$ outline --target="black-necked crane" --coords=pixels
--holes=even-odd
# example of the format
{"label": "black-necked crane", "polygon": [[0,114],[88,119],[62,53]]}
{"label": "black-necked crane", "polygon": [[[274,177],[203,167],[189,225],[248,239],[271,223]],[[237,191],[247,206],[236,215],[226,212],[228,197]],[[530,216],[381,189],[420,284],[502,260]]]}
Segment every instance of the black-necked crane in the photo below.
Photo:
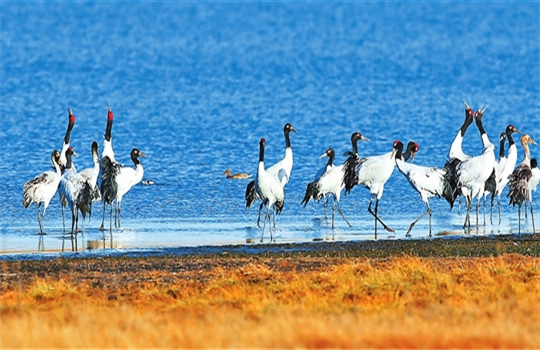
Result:
{"label": "black-necked crane", "polygon": [[[492,216],[494,199],[497,197],[497,201],[499,221],[498,222],[500,225],[501,221],[500,197],[509,180],[508,177],[513,171],[516,165],[517,159],[517,147],[513,139],[512,134],[521,132],[513,125],[511,124],[506,127],[505,132],[500,134],[500,154],[495,166],[495,190],[491,194],[491,224],[492,222]],[[504,154],[504,140],[507,140],[509,144],[507,157]]]}
{"label": "black-necked crane", "polygon": [[112,129],[114,118],[114,116],[109,104],[107,107],[108,112],[107,115],[107,119],[106,130],[104,136],[102,153],[101,158],[108,157],[112,163],[117,163],[113,149],[112,144]]}
{"label": "black-necked crane", "polygon": [[23,187],[23,205],[26,209],[33,203],[38,204],[38,215],[37,217],[41,235],[45,234],[43,230],[43,223],[46,210],[51,200],[54,196],[58,189],[62,175],[58,160],[60,156],[60,152],[58,150],[54,150],[51,154],[51,161],[56,171],[46,171],[38,175],[31,180],[25,183]]}
{"label": "black-necked crane", "polygon": [[[76,119],[73,113],[71,106],[69,106],[68,109],[68,124],[65,135],[64,136],[62,147],[60,154],[60,164],[62,168],[66,166],[67,159],[66,157],[66,153],[68,149],[70,146],[70,135],[75,123],[75,119]],[[72,169],[76,171],[75,167]],[[74,167],[73,163],[71,167]]]}
{"label": "black-necked crane", "polygon": [[116,161],[112,145],[112,129],[114,117],[113,113],[109,105],[107,107],[108,111],[106,128],[104,136],[102,155],[100,162],[101,183],[100,186],[101,196],[103,204],[103,216],[102,223],[100,227],[100,231],[104,231],[105,210],[106,205],[110,205],[110,232],[112,232],[112,216],[114,200],[117,198],[118,185],[116,179],[122,165]]}
{"label": "black-necked crane", "polygon": [[[344,163],[344,173],[343,184],[346,188],[347,184],[352,184],[356,181],[355,177],[356,173],[355,170],[358,166],[361,158],[358,154],[358,140],[371,141],[361,133],[357,131],[352,133],[351,140],[352,150],[344,153],[348,157]],[[351,188],[346,193],[350,192]]]}
{"label": "black-necked crane", "polygon": [[465,134],[467,130],[474,120],[474,111],[469,106],[466,101],[462,100],[465,110],[465,118],[463,123],[450,146],[447,156],[448,160],[443,168],[447,181],[454,189],[454,198],[460,198],[459,202],[461,207],[461,189],[457,185],[457,166],[463,161],[471,157],[463,152],[462,145]]}
{"label": "black-necked crane", "polygon": [[[384,186],[390,177],[395,167],[395,156],[399,146],[399,141],[394,141],[392,151],[378,156],[360,158],[357,165],[354,169],[347,167],[345,177],[346,181],[345,185],[346,193],[349,193],[355,185],[362,185],[369,189],[371,194],[368,211],[375,219],[375,240],[377,237],[377,221],[381,223],[388,232],[395,232],[378,217],[378,206],[384,190]],[[375,213],[371,209],[371,204],[375,198]],[[349,173],[354,170],[354,174]]]}
{"label": "black-necked crane", "polygon": [[[277,180],[281,185],[283,189],[290,179],[293,165],[293,153],[290,138],[290,132],[297,132],[290,123],[286,123],[283,130],[285,141],[285,156],[278,162],[267,169],[266,172]],[[247,184],[245,193],[246,205],[246,210],[255,202],[259,199],[256,189],[255,180],[254,180]],[[263,203],[261,203],[259,207],[257,226],[260,227],[260,219]]]}
{"label": "black-necked crane", "polygon": [[270,209],[274,212],[274,223],[276,220],[276,216],[282,211],[284,204],[284,191],[282,185],[279,180],[266,171],[264,164],[265,138],[261,138],[259,144],[259,161],[255,181],[255,187],[258,196],[266,207],[266,214],[264,220],[261,238],[261,243],[263,240],[265,227],[267,219],[269,223],[270,241],[272,242],[273,238]]}
{"label": "black-necked crane", "polygon": [[479,203],[484,191],[486,180],[490,177],[493,171],[495,163],[494,145],[490,142],[483,126],[482,119],[483,113],[487,107],[480,111],[482,112],[475,115],[476,123],[484,145],[483,151],[480,155],[469,158],[459,164],[456,171],[457,181],[457,185],[466,199],[467,205],[467,212],[463,228],[467,227],[467,223],[470,230],[470,213],[473,199],[477,198],[476,212],[477,216],[476,222],[478,226]]}
{"label": "black-necked crane", "polygon": [[[325,198],[324,209],[324,216],[327,217],[326,212],[330,195],[333,195],[334,198],[332,206],[332,228],[334,228],[334,209],[336,200],[339,212],[350,227],[352,227],[343,214],[339,204],[341,192],[347,181],[345,178],[345,169],[349,167],[354,170],[355,167],[359,160],[357,144],[359,140],[368,141],[370,140],[358,131],[352,133],[351,138],[352,151],[345,152],[347,159],[344,163],[338,166],[332,165],[336,154],[332,151],[332,156],[326,152],[319,158],[329,157],[327,164],[318,170],[312,183],[308,184],[304,198],[301,204],[307,205],[309,199],[318,200]],[[354,175],[354,171],[349,172]],[[340,176],[340,182],[337,181]]]}
{"label": "black-necked crane", "polygon": [[117,189],[116,203],[115,216],[115,223],[116,227],[120,228],[121,209],[123,197],[130,189],[141,181],[144,175],[144,169],[141,162],[138,158],[146,156],[136,148],[133,148],[130,154],[131,159],[135,167],[122,167],[119,171],[116,180],[118,188]]}
{"label": "black-necked crane", "polygon": [[487,199],[488,195],[491,195],[490,223],[492,224],[493,205],[496,191],[497,191],[497,185],[507,162],[507,158],[505,154],[505,149],[506,135],[504,132],[499,135],[499,158],[495,161],[494,169],[491,175],[486,182],[485,185],[483,197],[484,215],[484,226],[485,224],[485,203]]}
{"label": "black-necked crane", "polygon": [[[396,164],[399,170],[407,179],[409,183],[420,195],[422,200],[427,205],[427,210],[411,223],[406,234],[408,238],[415,224],[427,214],[429,214],[429,235],[431,238],[431,222],[432,212],[429,203],[429,199],[435,196],[444,197],[452,207],[454,202],[453,191],[450,185],[446,180],[444,170],[433,167],[421,166],[405,162],[409,157],[399,157],[399,153],[396,157]],[[412,161],[419,150],[419,145],[413,141],[408,143],[407,150],[412,149]]]}
{"label": "black-necked crane", "polygon": [[[64,170],[67,161],[66,157],[66,153],[70,145],[70,140],[71,132],[74,126],[76,118],[73,113],[71,106],[68,106],[68,125],[63,140],[62,147],[60,153],[59,164],[62,171]],[[63,224],[63,230],[65,234],[65,222],[64,207],[66,207],[68,203],[62,193],[59,193],[59,197],[61,206],[61,212]],[[76,171],[74,165],[72,164],[74,170]]]}
{"label": "black-necked crane", "polygon": [[[509,204],[513,206],[518,205],[518,233],[520,233],[521,227],[521,207],[524,202],[528,200],[530,196],[529,185],[533,175],[531,168],[531,162],[529,144],[537,144],[528,134],[524,134],[521,138],[521,143],[524,150],[524,155],[523,160],[519,166],[509,175],[509,192],[507,196],[511,198]],[[534,221],[533,217],[533,230],[535,233]]]}
{"label": "black-necked crane", "polygon": [[[78,225],[78,212],[83,206],[86,208],[86,212],[91,212],[91,198],[88,196],[83,196],[84,191],[89,193],[90,186],[85,177],[75,171],[72,165],[72,157],[73,155],[77,156],[72,147],[69,147],[66,153],[66,166],[60,182],[60,191],[65,197],[68,203],[72,216],[71,235],[76,234]],[[85,215],[85,211],[83,211],[83,220]]]}
{"label": "black-necked crane", "polygon": [[[332,211],[332,229],[334,229],[334,222],[335,206],[337,201],[337,209],[339,213],[350,227],[352,227],[344,215],[339,204],[341,193],[344,187],[343,179],[344,175],[344,163],[338,166],[334,166],[333,163],[335,156],[334,148],[328,148],[319,158],[329,157],[326,165],[317,172],[313,181],[308,184],[304,197],[301,203],[305,207],[310,200],[319,200],[331,195],[333,196]],[[328,199],[326,199],[325,208],[326,208]]]}
{"label": "black-necked crane", "polygon": [[101,200],[101,194],[97,182],[99,176],[100,168],[98,150],[98,143],[95,141],[93,141],[91,146],[92,158],[94,166],[90,168],[87,168],[79,172],[83,176],[87,179],[88,183],[91,185],[91,189],[92,201],[97,201]]}

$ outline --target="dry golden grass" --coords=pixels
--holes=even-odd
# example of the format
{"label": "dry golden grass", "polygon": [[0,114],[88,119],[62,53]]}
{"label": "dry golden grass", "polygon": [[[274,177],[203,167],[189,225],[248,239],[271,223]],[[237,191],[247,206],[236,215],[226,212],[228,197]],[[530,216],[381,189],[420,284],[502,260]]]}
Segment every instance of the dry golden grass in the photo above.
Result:
{"label": "dry golden grass", "polygon": [[146,347],[189,348],[193,347],[340,348],[540,348],[540,258],[514,254],[489,258],[423,258],[407,256],[384,258],[328,258],[291,257],[279,258],[247,257],[232,259],[209,259],[181,260],[169,258],[139,259],[83,259],[66,262],[6,262],[1,265],[4,283],[1,288],[0,305],[0,348],[57,347],[130,348]]}

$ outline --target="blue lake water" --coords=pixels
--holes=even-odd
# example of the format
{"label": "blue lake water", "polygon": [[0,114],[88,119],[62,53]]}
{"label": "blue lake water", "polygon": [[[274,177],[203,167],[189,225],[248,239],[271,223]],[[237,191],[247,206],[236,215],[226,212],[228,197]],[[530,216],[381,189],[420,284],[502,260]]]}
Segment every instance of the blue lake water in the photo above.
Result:
{"label": "blue lake water", "polygon": [[[67,107],[71,105],[77,120],[70,141],[80,156],[75,160],[78,170],[92,166],[90,144],[96,139],[101,148],[109,103],[114,113],[113,144],[118,161],[130,166],[129,151],[135,146],[148,156],[142,159],[146,179],[153,179],[154,186],[136,185],[123,199],[123,229],[113,230],[112,243],[108,237],[104,245],[115,249],[245,243],[250,237],[257,242],[262,231],[255,225],[258,206],[245,210],[244,191],[249,180],[228,180],[222,175],[225,169],[256,174],[258,159],[258,140],[265,136],[267,165],[278,161],[284,154],[283,124],[290,122],[299,133],[290,135],[295,158],[291,179],[286,188],[286,201],[274,235],[277,242],[310,241],[316,239],[374,239],[372,216],[367,211],[370,192],[357,186],[350,195],[342,197],[341,205],[352,229],[337,215],[335,231],[323,217],[323,205],[310,202],[306,208],[300,206],[307,184],[325,161],[317,158],[329,147],[335,148],[341,163],[353,131],[360,131],[372,141],[359,144],[359,154],[366,156],[389,152],[395,139],[416,141],[421,146],[415,163],[443,167],[449,147],[464,118],[463,99],[475,110],[483,103],[489,104],[483,122],[493,144],[509,122],[540,142],[540,3],[525,2],[150,2],[75,3],[67,2],[0,2],[0,252],[59,251],[63,245],[60,206],[56,196],[46,212],[45,237],[39,238],[35,205],[26,211],[22,205],[22,184],[50,167],[50,152],[61,147],[67,123]],[[379,228],[379,238],[403,238],[410,223],[426,209],[420,198],[396,167],[386,186],[379,208],[380,217],[397,232],[389,236]],[[431,200],[434,234],[445,232],[461,234],[464,214],[436,197]],[[503,197],[502,225],[488,225],[475,235],[517,232],[517,213]],[[78,246],[83,249],[101,239],[101,206],[96,203],[92,220],[84,224],[85,234]],[[475,125],[465,134],[464,149],[467,154],[480,154],[482,145]],[[428,221],[425,217],[412,232],[413,237],[427,237]],[[533,230],[530,219],[521,226],[526,233]],[[532,157],[539,157],[539,147],[532,146]],[[518,146],[518,162],[524,154]]]}

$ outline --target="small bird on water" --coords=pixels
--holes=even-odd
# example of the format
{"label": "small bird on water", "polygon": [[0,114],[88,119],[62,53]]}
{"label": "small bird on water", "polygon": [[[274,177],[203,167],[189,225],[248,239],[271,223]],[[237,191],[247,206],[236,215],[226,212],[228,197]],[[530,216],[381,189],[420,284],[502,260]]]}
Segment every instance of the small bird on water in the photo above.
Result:
{"label": "small bird on water", "polygon": [[235,179],[240,179],[249,178],[252,176],[246,173],[240,173],[232,174],[230,170],[231,169],[226,169],[223,175],[225,175],[230,179],[234,178]]}

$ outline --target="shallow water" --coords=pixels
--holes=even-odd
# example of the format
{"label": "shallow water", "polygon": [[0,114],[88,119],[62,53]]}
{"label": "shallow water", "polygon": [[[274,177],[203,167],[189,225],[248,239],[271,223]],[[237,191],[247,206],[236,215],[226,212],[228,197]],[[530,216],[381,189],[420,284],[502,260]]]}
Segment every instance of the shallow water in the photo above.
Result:
{"label": "shallow water", "polygon": [[[105,237],[106,247],[114,249],[246,243],[246,239],[260,240],[261,230],[256,226],[257,206],[245,210],[244,193],[248,180],[227,180],[222,174],[225,169],[256,174],[259,138],[267,139],[267,164],[277,162],[284,153],[283,125],[289,121],[299,133],[290,135],[295,158],[292,177],[286,188],[286,202],[273,237],[279,242],[374,239],[373,219],[367,211],[369,192],[356,187],[350,196],[342,196],[341,207],[353,227],[349,228],[337,213],[335,231],[323,216],[323,205],[310,202],[306,208],[299,206],[308,182],[325,162],[317,157],[329,147],[336,149],[338,163],[345,159],[341,154],[350,148],[350,134],[358,129],[372,141],[358,145],[364,156],[389,152],[395,139],[420,143],[416,164],[443,167],[450,144],[463,120],[463,98],[476,110],[483,102],[489,105],[483,121],[493,143],[509,122],[539,140],[540,90],[540,7],[534,3],[374,3],[370,2],[318,3],[0,3],[0,92],[1,138],[0,167],[0,251],[7,252],[55,251],[72,248],[69,240],[63,240],[59,201],[53,198],[45,219],[46,236],[39,239],[35,207],[22,208],[22,184],[50,167],[49,152],[61,146],[67,122],[67,107],[71,105],[77,118],[70,143],[81,156],[75,160],[79,170],[91,166],[90,145],[96,139],[100,146],[106,123],[106,105],[110,104],[115,114],[113,144],[117,159],[129,166],[129,150],[137,146],[144,154],[145,179],[153,179],[154,186],[137,185],[123,198],[123,229],[113,230],[113,238]],[[378,211],[383,220],[397,232],[390,236],[379,227],[379,238],[403,238],[410,223],[426,209],[424,203],[396,168],[387,184]],[[431,199],[433,234],[462,234],[463,211],[451,210],[445,200]],[[84,238],[79,236],[78,249],[103,241],[100,204],[95,206],[92,220],[84,223]],[[503,197],[501,225],[488,225],[475,235],[517,232],[517,214]],[[463,148],[468,155],[481,153],[481,142],[474,125],[466,135]],[[426,217],[415,226],[413,237],[427,237],[428,221]],[[521,230],[532,232],[530,217]],[[533,157],[538,155],[538,147],[532,146]]]}

